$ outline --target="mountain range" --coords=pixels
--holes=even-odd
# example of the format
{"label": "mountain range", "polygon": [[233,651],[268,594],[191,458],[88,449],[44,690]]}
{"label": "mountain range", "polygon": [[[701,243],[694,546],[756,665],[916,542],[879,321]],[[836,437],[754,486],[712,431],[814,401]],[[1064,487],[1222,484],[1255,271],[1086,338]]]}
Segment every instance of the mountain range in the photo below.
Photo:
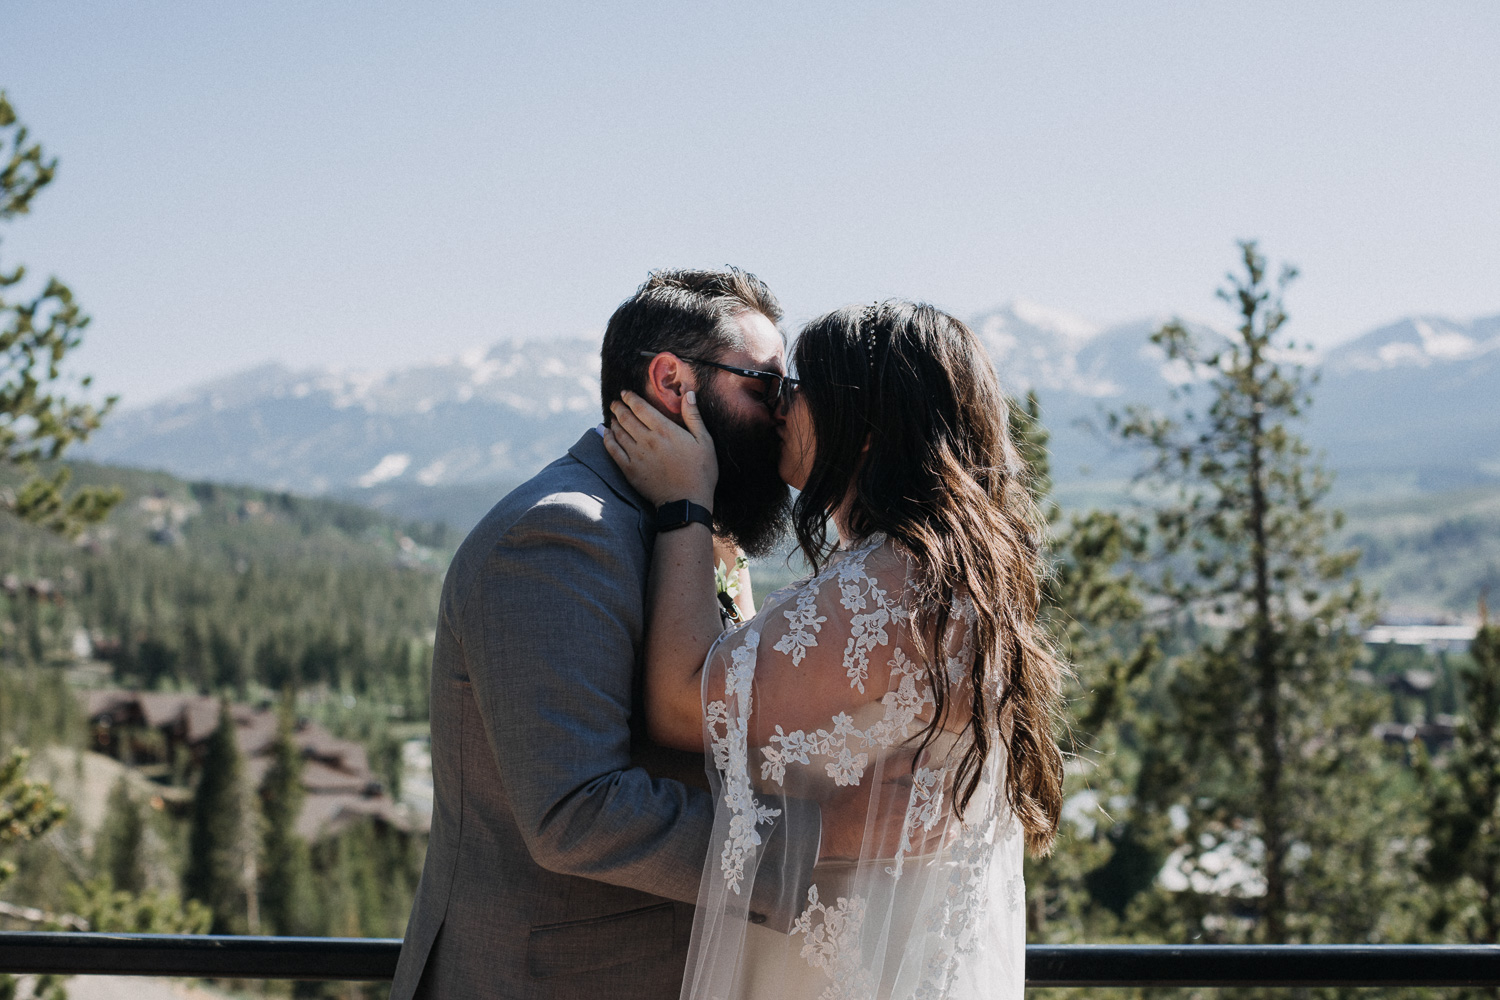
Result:
{"label": "mountain range", "polygon": [[[165,470],[186,478],[245,484],[300,493],[342,495],[407,516],[443,519],[464,528],[504,491],[558,455],[599,417],[597,339],[505,340],[486,350],[380,373],[295,370],[273,363],[204,383],[160,402],[116,413],[75,456],[95,461]],[[1308,361],[1321,375],[1305,432],[1346,487],[1364,492],[1428,490],[1500,482],[1500,319],[1500,315],[1464,322],[1438,316],[1414,316],[1380,327]],[[1062,485],[1123,478],[1135,461],[1097,432],[1107,412],[1131,403],[1170,406],[1170,390],[1192,377],[1148,341],[1165,316],[1106,326],[1024,300],[973,317],[972,323],[1012,393],[1035,389],[1052,436],[1054,478]]]}

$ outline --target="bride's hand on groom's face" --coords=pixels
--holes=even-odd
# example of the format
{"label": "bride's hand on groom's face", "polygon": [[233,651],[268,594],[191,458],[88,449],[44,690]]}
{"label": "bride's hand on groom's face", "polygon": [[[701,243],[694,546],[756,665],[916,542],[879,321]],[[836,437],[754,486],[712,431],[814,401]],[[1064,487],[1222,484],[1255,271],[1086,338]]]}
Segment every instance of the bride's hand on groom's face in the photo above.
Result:
{"label": "bride's hand on groom's face", "polygon": [[631,484],[649,501],[655,504],[688,499],[712,510],[714,489],[717,481],[717,462],[712,439],[702,421],[694,393],[690,390],[684,398],[682,413],[685,427],[679,425],[635,393],[625,391],[620,400],[611,404],[613,419],[604,435],[604,446]]}

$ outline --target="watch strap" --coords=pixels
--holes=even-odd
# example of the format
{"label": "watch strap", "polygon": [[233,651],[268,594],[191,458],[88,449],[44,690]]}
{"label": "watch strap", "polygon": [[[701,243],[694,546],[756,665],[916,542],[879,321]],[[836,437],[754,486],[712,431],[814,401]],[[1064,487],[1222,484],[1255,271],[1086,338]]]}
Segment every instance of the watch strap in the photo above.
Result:
{"label": "watch strap", "polygon": [[683,499],[661,504],[656,511],[655,526],[657,532],[665,532],[685,527],[693,523],[704,524],[712,532],[714,528],[713,514],[706,508],[689,500]]}

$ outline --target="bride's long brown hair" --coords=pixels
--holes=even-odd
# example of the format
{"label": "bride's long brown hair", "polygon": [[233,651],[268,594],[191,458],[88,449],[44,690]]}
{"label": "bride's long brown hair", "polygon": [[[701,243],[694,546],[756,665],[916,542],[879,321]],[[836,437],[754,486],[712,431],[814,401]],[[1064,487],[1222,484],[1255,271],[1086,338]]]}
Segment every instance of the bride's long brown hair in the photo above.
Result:
{"label": "bride's long brown hair", "polygon": [[[964,323],[926,304],[888,302],[838,310],[813,321],[801,333],[792,353],[817,442],[812,468],[794,509],[794,529],[803,554],[816,569],[825,563],[834,545],[827,532],[828,518],[850,498],[846,524],[857,539],[880,531],[906,548],[917,564],[912,625],[936,702],[936,715],[918,739],[923,749],[943,730],[950,705],[968,705],[963,753],[956,772],[954,808],[961,813],[979,784],[994,739],[1007,744],[1006,793],[1033,854],[1046,854],[1056,834],[1063,798],[1063,759],[1055,738],[1065,668],[1038,622],[1043,521],[1028,487],[1026,468],[1008,433],[1008,403],[982,345]],[[975,656],[964,697],[954,698],[934,651],[943,649],[954,604],[962,596],[973,601]]]}

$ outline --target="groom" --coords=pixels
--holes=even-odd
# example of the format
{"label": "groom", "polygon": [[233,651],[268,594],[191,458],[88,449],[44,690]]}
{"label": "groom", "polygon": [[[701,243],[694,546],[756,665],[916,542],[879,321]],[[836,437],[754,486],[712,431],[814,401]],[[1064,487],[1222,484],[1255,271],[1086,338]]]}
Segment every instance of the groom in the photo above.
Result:
{"label": "groom", "polygon": [[[558,460],[496,504],[458,549],[444,583],[431,679],[431,719],[435,800],[430,845],[391,992],[392,1000],[487,998],[626,1000],[677,997],[714,815],[700,757],[654,746],[646,739],[641,687],[645,586],[659,513],[630,487],[591,428]],[[779,449],[775,415],[765,403],[774,381],[716,367],[780,374],[786,371],[779,305],[764,282],[733,268],[720,271],[657,271],[611,316],[602,346],[601,379],[604,408],[628,388],[675,417],[691,388],[717,445],[720,474],[713,515],[717,530],[754,554],[766,551],[785,525],[790,499],[776,472]],[[753,917],[784,926],[796,915],[812,858],[782,857],[783,886],[757,884]],[[784,817],[802,843],[818,843],[816,807],[805,804]],[[760,850],[777,851],[774,832]]]}

